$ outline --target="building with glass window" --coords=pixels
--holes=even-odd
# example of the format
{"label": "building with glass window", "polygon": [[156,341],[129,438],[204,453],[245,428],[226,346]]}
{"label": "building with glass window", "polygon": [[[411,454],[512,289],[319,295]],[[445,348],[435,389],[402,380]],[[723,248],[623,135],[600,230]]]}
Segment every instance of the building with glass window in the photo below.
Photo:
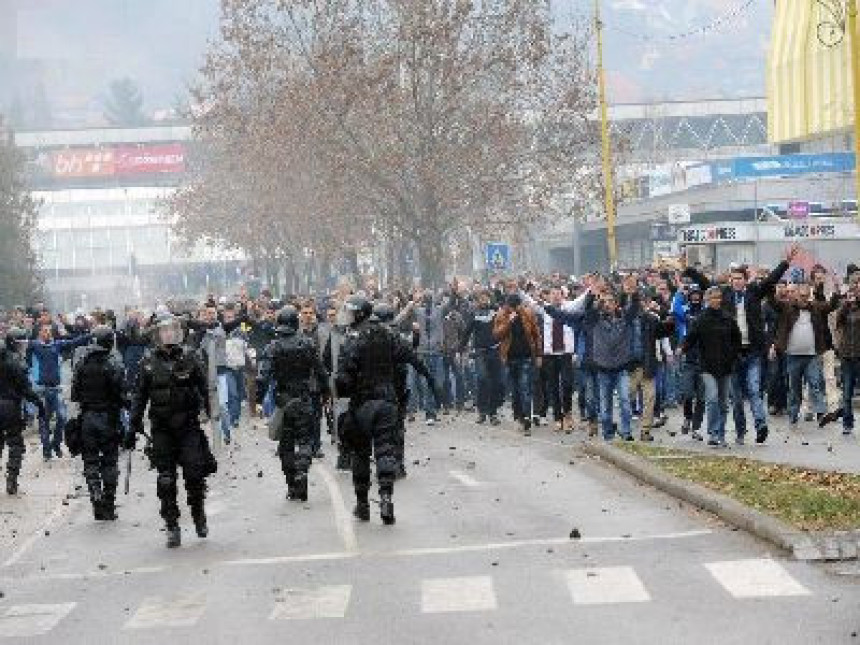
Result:
{"label": "building with glass window", "polygon": [[212,289],[223,293],[237,283],[241,263],[240,255],[197,243],[188,249],[172,233],[162,205],[186,177],[188,126],[157,127],[15,133],[15,141],[28,158],[28,174],[34,197],[41,203],[35,241],[49,297],[54,305],[66,310],[97,305],[115,307],[186,295],[199,295]]}

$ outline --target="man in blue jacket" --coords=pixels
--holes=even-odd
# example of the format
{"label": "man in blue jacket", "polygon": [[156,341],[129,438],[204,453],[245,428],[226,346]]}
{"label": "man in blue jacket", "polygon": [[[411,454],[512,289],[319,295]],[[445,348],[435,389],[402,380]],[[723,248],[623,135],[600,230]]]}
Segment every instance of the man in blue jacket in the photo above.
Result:
{"label": "man in blue jacket", "polygon": [[[52,325],[44,324],[39,327],[37,339],[29,342],[27,353],[27,361],[30,368],[30,376],[36,392],[42,400],[45,407],[45,414],[39,417],[40,434],[45,460],[50,460],[55,453],[57,457],[62,457],[61,445],[66,419],[66,410],[61,391],[61,363],[64,350],[71,349],[89,342],[92,335],[84,334],[72,339],[54,339]],[[52,416],[56,417],[53,438],[51,436],[49,424]]]}

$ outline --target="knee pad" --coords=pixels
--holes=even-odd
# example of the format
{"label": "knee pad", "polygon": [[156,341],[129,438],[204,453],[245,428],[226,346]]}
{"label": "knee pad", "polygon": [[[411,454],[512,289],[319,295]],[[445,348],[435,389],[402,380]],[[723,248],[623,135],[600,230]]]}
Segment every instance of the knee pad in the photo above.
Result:
{"label": "knee pad", "polygon": [[177,493],[177,487],[176,478],[174,475],[164,474],[159,474],[157,481],[157,495],[160,499],[169,498],[174,498]]}
{"label": "knee pad", "polygon": [[384,455],[377,458],[377,477],[380,479],[391,477],[392,478],[396,475],[398,464],[397,458],[393,455]]}
{"label": "knee pad", "polygon": [[102,472],[102,480],[105,486],[111,486],[115,488],[117,484],[119,477],[119,471],[115,464],[110,466],[105,467]]}

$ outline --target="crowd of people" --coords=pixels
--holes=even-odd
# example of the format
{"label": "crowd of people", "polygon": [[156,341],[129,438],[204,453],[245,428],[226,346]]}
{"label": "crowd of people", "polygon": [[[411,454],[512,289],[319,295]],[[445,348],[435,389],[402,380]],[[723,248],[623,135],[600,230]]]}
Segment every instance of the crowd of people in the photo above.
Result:
{"label": "crowd of people", "polygon": [[[323,428],[327,427],[337,445],[337,467],[353,471],[359,519],[366,519],[371,450],[375,453],[380,490],[390,496],[394,478],[406,476],[403,435],[407,422],[437,423],[441,415],[470,414],[478,424],[501,425],[506,401],[523,435],[538,426],[605,439],[653,441],[658,427],[724,448],[730,405],[736,443],[743,444],[750,428],[758,444],[768,441],[770,418],[787,415],[790,428],[815,421],[822,427],[841,418],[844,435],[854,433],[853,394],[860,379],[860,272],[852,264],[843,278],[816,266],[807,275],[790,268],[800,249],[793,245],[779,265],[767,269],[737,265],[720,275],[679,260],[635,271],[566,276],[560,273],[452,282],[444,288],[339,288],[323,295],[274,297],[267,289],[252,299],[246,292],[195,302],[169,301],[148,310],[130,307],[119,313],[101,309],[71,316],[52,312],[43,302],[0,312],[6,340],[0,376],[0,439],[8,449],[7,492],[16,494],[23,450],[22,430],[37,415],[44,460],[60,458],[71,426],[79,432],[96,519],[115,519],[116,453],[120,445],[134,448],[148,402],[152,432],[163,515],[169,528],[176,528],[176,468],[182,466],[198,534],[206,535],[203,480],[216,467],[196,412],[213,412],[223,442],[230,444],[243,416],[270,420],[270,436],[277,441],[290,499],[307,500],[307,473],[312,459],[324,458]],[[71,399],[84,412],[70,425],[63,374],[73,377]],[[196,427],[192,444],[182,439],[184,426]],[[393,523],[393,505],[383,512],[383,521]],[[668,421],[671,408],[679,408],[678,421]]]}

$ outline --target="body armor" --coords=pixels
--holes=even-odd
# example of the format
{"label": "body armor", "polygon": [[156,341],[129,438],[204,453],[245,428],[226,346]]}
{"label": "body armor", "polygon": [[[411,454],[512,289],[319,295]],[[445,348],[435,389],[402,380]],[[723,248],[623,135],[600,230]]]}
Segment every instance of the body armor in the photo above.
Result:
{"label": "body armor", "polygon": [[73,378],[72,387],[72,400],[78,402],[83,409],[97,411],[106,411],[118,409],[123,406],[123,379],[122,368],[115,363],[108,349],[93,346],[88,353],[82,358],[76,367]]}

